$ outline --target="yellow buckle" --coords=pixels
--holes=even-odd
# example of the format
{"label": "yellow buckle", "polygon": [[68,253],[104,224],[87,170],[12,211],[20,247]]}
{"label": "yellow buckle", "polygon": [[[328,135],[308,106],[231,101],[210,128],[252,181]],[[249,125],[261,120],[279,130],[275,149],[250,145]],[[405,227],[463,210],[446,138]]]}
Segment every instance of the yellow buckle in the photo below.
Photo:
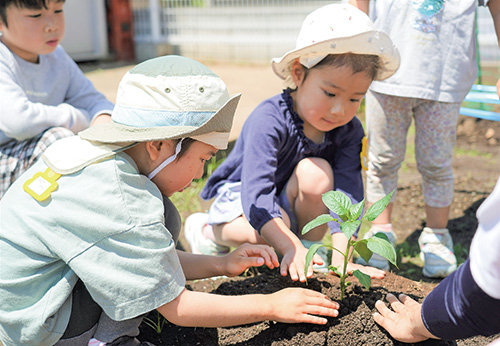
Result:
{"label": "yellow buckle", "polygon": [[362,140],[362,149],[360,155],[361,165],[363,170],[367,171],[368,169],[368,161],[369,163],[368,154],[368,139],[365,135]]}
{"label": "yellow buckle", "polygon": [[52,191],[54,191],[58,186],[56,181],[61,175],[55,172],[48,167],[45,172],[40,172],[36,173],[33,177],[25,182],[23,186],[23,189],[34,198],[39,201],[43,201],[50,197]]}

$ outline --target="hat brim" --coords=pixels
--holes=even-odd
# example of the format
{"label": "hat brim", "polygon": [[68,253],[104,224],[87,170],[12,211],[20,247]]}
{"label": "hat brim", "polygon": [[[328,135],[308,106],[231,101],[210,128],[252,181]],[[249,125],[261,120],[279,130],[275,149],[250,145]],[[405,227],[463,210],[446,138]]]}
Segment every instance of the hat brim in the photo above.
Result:
{"label": "hat brim", "polygon": [[96,125],[78,133],[80,137],[86,140],[104,143],[139,142],[143,142],[160,140],[177,139],[204,134],[212,132],[230,132],[232,127],[234,115],[238,102],[242,94],[236,94],[231,97],[220,109],[201,126],[171,126],[149,127],[135,127],[113,122]]}
{"label": "hat brim", "polygon": [[283,55],[281,58],[276,58],[272,60],[272,67],[274,72],[282,79],[286,79],[289,74],[289,64],[300,57],[309,55],[314,56],[322,55],[350,53],[357,54],[376,55],[380,57],[381,61],[381,66],[374,80],[383,80],[393,75],[399,67],[400,63],[400,55],[389,36],[385,32],[377,30],[371,30],[360,34],[346,37],[328,39],[305,47],[292,50]]}

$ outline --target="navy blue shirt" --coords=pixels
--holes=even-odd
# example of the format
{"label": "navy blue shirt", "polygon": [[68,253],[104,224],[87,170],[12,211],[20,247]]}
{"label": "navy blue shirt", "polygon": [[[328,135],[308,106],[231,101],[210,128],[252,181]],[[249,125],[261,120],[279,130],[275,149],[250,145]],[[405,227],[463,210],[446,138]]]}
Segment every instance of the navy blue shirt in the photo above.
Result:
{"label": "navy blue shirt", "polygon": [[[277,198],[289,179],[299,161],[308,157],[320,157],[329,162],[334,174],[334,189],[346,193],[354,203],[360,202],[364,195],[360,157],[364,132],[361,122],[355,117],[347,124],[325,133],[324,143],[316,144],[306,137],[303,131],[303,121],[293,109],[293,100],[286,89],[283,93],[270,98],[261,103],[250,115],[247,119],[233,149],[225,160],[212,174],[201,193],[202,198],[208,200],[215,196],[219,187],[228,182],[241,182],[241,196],[244,215],[255,229],[259,231],[264,224],[274,218],[282,217]],[[339,232],[339,224],[330,222],[331,232]]]}

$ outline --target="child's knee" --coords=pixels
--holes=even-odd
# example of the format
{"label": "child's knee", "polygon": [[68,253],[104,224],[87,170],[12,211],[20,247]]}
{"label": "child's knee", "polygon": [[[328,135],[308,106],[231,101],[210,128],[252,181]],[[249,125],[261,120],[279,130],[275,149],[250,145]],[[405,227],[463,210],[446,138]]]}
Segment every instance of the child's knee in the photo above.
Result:
{"label": "child's knee", "polygon": [[322,194],[333,189],[333,171],[329,163],[321,158],[313,157],[301,160],[297,165],[295,173],[296,172],[299,188],[303,193],[310,194]]}

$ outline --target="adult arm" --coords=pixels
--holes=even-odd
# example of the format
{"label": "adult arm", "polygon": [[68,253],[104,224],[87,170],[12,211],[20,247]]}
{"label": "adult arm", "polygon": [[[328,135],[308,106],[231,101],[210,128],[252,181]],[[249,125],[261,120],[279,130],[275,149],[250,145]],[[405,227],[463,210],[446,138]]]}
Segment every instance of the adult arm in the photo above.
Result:
{"label": "adult arm", "polygon": [[490,335],[500,332],[500,256],[498,252],[500,245],[500,216],[497,211],[500,200],[500,179],[493,192],[478,210],[477,214],[479,225],[471,246],[470,258],[456,271],[445,279],[426,297],[422,306],[404,295],[401,302],[391,295],[387,297],[394,311],[388,310],[382,302],[377,302],[376,306],[380,313],[374,316],[376,322],[385,328],[396,339],[407,342],[417,342],[433,336],[445,339],[455,339],[469,337],[475,335]]}
{"label": "adult arm", "polygon": [[288,288],[272,294],[257,294],[238,296],[223,296],[214,294],[184,290],[172,301],[156,309],[169,321],[180,326],[214,327],[222,327],[253,323],[268,320],[272,320],[287,323],[303,323],[324,324],[328,323],[326,317],[336,317],[338,313],[338,305],[319,292],[300,288]]}

